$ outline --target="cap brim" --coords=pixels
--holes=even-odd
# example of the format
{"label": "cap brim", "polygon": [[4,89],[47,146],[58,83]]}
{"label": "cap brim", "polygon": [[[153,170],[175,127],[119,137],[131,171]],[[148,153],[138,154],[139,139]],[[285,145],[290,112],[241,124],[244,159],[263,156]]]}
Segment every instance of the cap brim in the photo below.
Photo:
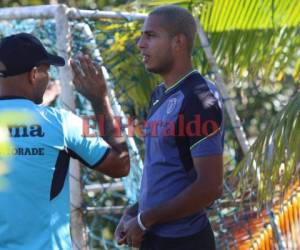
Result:
{"label": "cap brim", "polygon": [[48,54],[48,58],[44,60],[43,59],[43,63],[48,63],[50,65],[59,66],[63,66],[65,65],[65,61],[62,57],[50,54]]}

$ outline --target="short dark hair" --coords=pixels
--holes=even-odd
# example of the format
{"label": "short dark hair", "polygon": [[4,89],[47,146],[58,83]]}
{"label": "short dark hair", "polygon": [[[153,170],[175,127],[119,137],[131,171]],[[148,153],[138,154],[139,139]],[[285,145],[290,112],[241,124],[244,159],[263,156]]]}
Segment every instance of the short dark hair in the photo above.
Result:
{"label": "short dark hair", "polygon": [[196,29],[196,24],[195,20],[192,15],[189,11],[183,8],[179,7],[175,5],[165,5],[167,6],[163,6],[155,8],[149,15],[157,15],[162,16],[165,20],[167,22],[162,23],[162,27],[163,25],[169,33],[173,36],[178,34],[182,34],[187,38],[188,52],[191,53],[194,45],[194,43],[197,27]]}

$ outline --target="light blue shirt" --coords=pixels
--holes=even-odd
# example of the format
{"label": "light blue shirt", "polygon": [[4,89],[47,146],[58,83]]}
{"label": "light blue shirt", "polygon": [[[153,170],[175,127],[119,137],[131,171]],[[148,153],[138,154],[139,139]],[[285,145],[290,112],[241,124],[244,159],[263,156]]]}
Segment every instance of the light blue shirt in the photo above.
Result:
{"label": "light blue shirt", "polygon": [[[109,148],[103,139],[98,137],[90,138],[83,137],[83,124],[82,119],[68,111],[39,106],[24,98],[0,98],[0,120],[3,112],[11,111],[29,115],[33,118],[22,125],[9,125],[10,140],[13,146],[12,154],[7,161],[9,171],[4,177],[8,183],[6,189],[0,191],[0,250],[67,250],[72,249],[70,233],[70,212],[68,168],[70,157],[76,158],[92,168],[100,163],[107,156]],[[4,159],[4,156],[0,154],[0,158]]]}

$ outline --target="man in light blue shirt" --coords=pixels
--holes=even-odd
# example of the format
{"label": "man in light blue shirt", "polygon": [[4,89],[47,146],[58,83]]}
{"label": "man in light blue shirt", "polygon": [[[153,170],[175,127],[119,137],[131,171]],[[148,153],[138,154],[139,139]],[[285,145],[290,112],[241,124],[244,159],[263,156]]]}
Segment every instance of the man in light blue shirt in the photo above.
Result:
{"label": "man in light blue shirt", "polygon": [[[84,85],[75,79],[75,87],[91,101],[97,116],[105,114],[105,124],[108,132],[102,137],[87,138],[83,136],[83,122],[81,118],[67,111],[48,107],[38,106],[42,101],[49,79],[48,70],[50,65],[65,66],[64,58],[49,54],[38,39],[28,33],[21,33],[4,38],[0,44],[0,113],[19,113],[26,114],[31,118],[22,123],[8,124],[8,130],[10,137],[10,141],[13,147],[7,155],[0,155],[1,159],[5,158],[10,170],[4,177],[8,182],[8,186],[0,192],[0,250],[67,250],[72,249],[70,233],[70,211],[68,169],[69,162],[71,157],[79,160],[88,167],[113,177],[119,177],[127,175],[129,171],[129,160],[127,147],[123,138],[114,138],[111,133],[114,128],[111,108],[107,97],[106,86],[100,71],[94,68],[84,81]],[[82,66],[93,67],[89,59],[81,56],[80,61]],[[74,70],[78,73],[76,66]]]}

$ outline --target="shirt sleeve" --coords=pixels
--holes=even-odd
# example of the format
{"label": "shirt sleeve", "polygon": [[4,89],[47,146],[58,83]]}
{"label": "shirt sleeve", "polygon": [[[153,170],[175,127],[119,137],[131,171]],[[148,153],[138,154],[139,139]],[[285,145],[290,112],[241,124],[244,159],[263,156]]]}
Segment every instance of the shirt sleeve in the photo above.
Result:
{"label": "shirt sleeve", "polygon": [[223,125],[223,116],[222,109],[219,103],[219,101],[208,88],[200,88],[185,98],[185,107],[183,112],[186,135],[188,139],[189,144],[192,157],[198,157],[205,156],[222,154],[223,152],[224,136]]}
{"label": "shirt sleeve", "polygon": [[68,111],[63,110],[61,111],[62,117],[62,122],[64,133],[64,137],[65,145],[66,149],[71,157],[77,159],[81,162],[88,167],[93,168],[99,164],[105,159],[109,152],[110,147],[102,138],[98,136],[92,137],[85,137],[83,129],[83,120],[79,117]]}

